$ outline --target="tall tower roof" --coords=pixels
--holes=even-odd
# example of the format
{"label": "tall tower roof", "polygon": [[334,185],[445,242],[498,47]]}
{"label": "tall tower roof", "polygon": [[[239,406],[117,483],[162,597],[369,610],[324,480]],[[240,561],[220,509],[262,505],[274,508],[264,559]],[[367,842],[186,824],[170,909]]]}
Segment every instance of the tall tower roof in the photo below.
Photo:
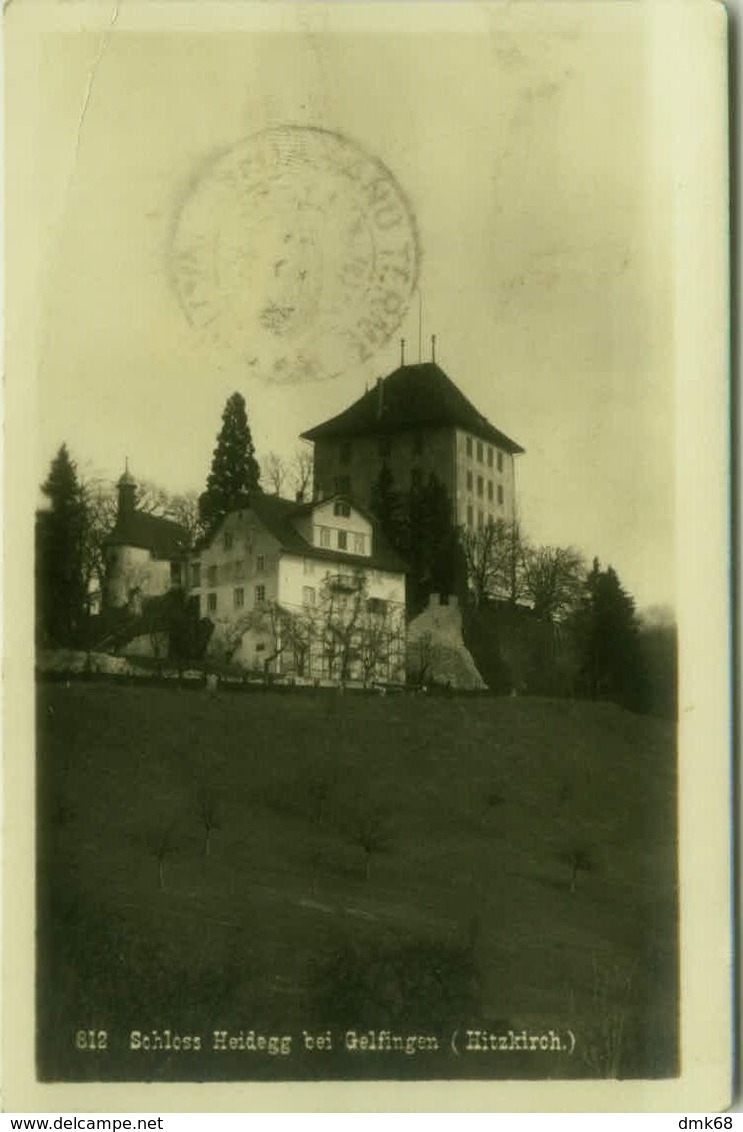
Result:
{"label": "tall tower roof", "polygon": [[126,486],[136,487],[136,481],[129,471],[128,458],[125,458],[125,470],[117,482],[117,487],[128,487]]}
{"label": "tall tower roof", "polygon": [[516,442],[494,427],[474,406],[434,361],[418,364],[400,366],[341,413],[304,432],[302,437],[310,441],[375,434],[387,434],[405,430],[440,427],[460,427],[510,453],[521,453],[525,450]]}

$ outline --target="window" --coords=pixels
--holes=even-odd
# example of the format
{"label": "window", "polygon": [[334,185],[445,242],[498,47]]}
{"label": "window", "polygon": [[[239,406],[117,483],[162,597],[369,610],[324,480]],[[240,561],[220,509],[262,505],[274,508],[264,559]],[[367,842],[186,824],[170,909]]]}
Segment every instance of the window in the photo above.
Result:
{"label": "window", "polygon": [[467,436],[465,441],[466,449],[466,454],[468,457],[472,457],[472,450],[473,446],[472,441],[472,437]]}
{"label": "window", "polygon": [[212,565],[208,567],[207,575],[208,573],[208,586],[215,586],[217,583],[217,569],[216,565]]}
{"label": "window", "polygon": [[483,480],[483,476],[477,476],[477,493],[478,497],[482,497],[484,488]]}
{"label": "window", "polygon": [[354,543],[353,549],[355,554],[364,555],[366,552],[366,539],[364,533],[355,533],[353,537]]}
{"label": "window", "polygon": [[210,614],[216,612],[217,608],[217,593],[209,593],[207,596],[207,610]]}
{"label": "window", "polygon": [[498,451],[497,456],[497,467],[499,472],[503,472],[503,453],[500,451]]}
{"label": "window", "polygon": [[314,575],[314,563],[308,559],[304,559],[303,565],[304,575]]}
{"label": "window", "polygon": [[344,442],[340,444],[339,453],[339,462],[342,464],[346,464],[350,463],[352,454],[352,447],[350,442]]}
{"label": "window", "polygon": [[224,549],[227,551],[233,548],[233,533],[230,531],[224,531],[223,541]]}
{"label": "window", "polygon": [[180,585],[181,577],[181,566],[179,562],[171,562],[170,567],[170,578],[172,587]]}
{"label": "window", "polygon": [[387,437],[381,437],[378,442],[378,453],[380,457],[385,458],[389,457],[391,454],[391,440]]}
{"label": "window", "polygon": [[477,442],[476,451],[477,458],[478,462],[483,463],[483,446],[482,442]]}
{"label": "window", "polygon": [[261,554],[256,556],[256,564],[255,568],[257,573],[261,573],[265,572],[265,556]]}
{"label": "window", "polygon": [[239,609],[244,607],[244,587],[237,587],[234,589],[233,598],[234,608]]}
{"label": "window", "polygon": [[487,487],[487,491],[488,501],[491,502],[493,501],[493,485],[492,481],[488,481]]}
{"label": "window", "polygon": [[347,550],[347,532],[342,530],[337,530],[337,545],[338,549],[343,550]]}
{"label": "window", "polygon": [[484,515],[482,510],[478,510],[478,529],[481,530],[484,526]]}
{"label": "window", "polygon": [[380,615],[386,613],[388,604],[386,600],[379,598],[369,598],[367,601],[367,611],[371,614],[376,614]]}
{"label": "window", "polygon": [[466,480],[467,490],[472,492],[473,488],[473,473],[469,470],[466,475]]}
{"label": "window", "polygon": [[470,530],[473,526],[473,509],[472,505],[468,505],[467,510],[467,525]]}
{"label": "window", "polygon": [[330,548],[330,529],[326,527],[320,527],[320,543],[321,547]]}
{"label": "window", "polygon": [[242,559],[235,562],[235,576],[234,574],[236,580],[242,580],[245,575],[245,563]]}
{"label": "window", "polygon": [[487,459],[488,467],[491,468],[493,467],[493,450],[491,446],[488,446],[487,453]]}
{"label": "window", "polygon": [[351,483],[349,475],[340,475],[335,477],[334,486],[335,493],[340,494],[350,494]]}
{"label": "window", "polygon": [[349,502],[338,500],[334,504],[334,516],[350,517],[350,507]]}
{"label": "window", "polygon": [[255,605],[262,605],[265,601],[265,585],[260,584],[255,587]]}
{"label": "window", "polygon": [[504,497],[503,486],[499,484],[497,490],[497,494],[498,504],[502,506],[504,501]]}
{"label": "window", "polygon": [[191,566],[191,585],[194,589],[200,587],[201,583],[201,570],[200,563],[193,563]]}
{"label": "window", "polygon": [[314,607],[316,603],[316,592],[314,587],[310,586],[303,586],[303,604],[307,607]]}

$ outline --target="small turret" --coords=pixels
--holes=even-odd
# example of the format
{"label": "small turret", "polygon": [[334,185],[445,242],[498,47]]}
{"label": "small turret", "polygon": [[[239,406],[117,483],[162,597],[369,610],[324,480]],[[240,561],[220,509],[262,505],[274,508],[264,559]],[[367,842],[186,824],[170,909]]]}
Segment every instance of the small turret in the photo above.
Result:
{"label": "small turret", "polygon": [[125,472],[120,478],[117,485],[118,489],[118,521],[134,513],[137,484],[129,471],[127,458],[125,465]]}

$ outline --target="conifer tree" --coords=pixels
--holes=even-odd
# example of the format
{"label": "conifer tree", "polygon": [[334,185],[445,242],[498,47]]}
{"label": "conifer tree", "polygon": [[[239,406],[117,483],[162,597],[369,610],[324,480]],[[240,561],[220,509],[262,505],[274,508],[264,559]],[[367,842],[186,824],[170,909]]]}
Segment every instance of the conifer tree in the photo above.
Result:
{"label": "conifer tree", "polygon": [[409,506],[409,549],[408,556],[411,584],[411,603],[413,611],[423,606],[432,591],[442,594],[463,593],[466,588],[467,566],[451,516],[451,504],[445,484],[433,472],[425,484],[411,491]]}
{"label": "conifer tree", "polygon": [[225,515],[238,497],[260,489],[259,483],[260,473],[247,416],[245,398],[236,391],[227,400],[222,417],[222,425],[214,452],[206,489],[199,500],[200,516],[203,523],[212,526]]}
{"label": "conifer tree", "polygon": [[41,489],[49,501],[49,509],[37,515],[37,618],[42,642],[57,646],[77,644],[85,619],[84,547],[86,532],[86,509],[75,463],[70,457],[66,444],[62,444],[51,464],[49,474]]}
{"label": "conifer tree", "polygon": [[376,480],[372,485],[370,499],[370,508],[377,520],[383,535],[392,547],[404,556],[407,549],[407,526],[402,497],[395,486],[393,475],[388,465],[384,463]]}
{"label": "conifer tree", "polygon": [[598,559],[594,559],[592,569],[586,580],[584,599],[575,619],[575,628],[581,655],[580,683],[584,692],[592,699],[603,698],[613,700],[632,710],[646,711],[648,696],[647,680],[634,601],[622,586],[616,571],[611,567],[602,571]]}

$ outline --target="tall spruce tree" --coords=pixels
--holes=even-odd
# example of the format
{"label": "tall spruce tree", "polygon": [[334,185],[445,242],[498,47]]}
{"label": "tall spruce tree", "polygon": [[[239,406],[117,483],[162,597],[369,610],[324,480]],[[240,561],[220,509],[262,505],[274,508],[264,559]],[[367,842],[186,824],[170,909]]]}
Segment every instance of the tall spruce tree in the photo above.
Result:
{"label": "tall spruce tree", "polygon": [[234,392],[227,401],[222,416],[222,425],[214,452],[206,489],[199,501],[200,518],[205,525],[212,526],[224,516],[238,497],[259,489],[260,469],[257,461],[247,414],[245,400],[240,393]]}
{"label": "tall spruce tree", "polygon": [[594,559],[592,569],[586,580],[584,598],[573,622],[580,651],[580,687],[592,699],[610,699],[632,710],[645,711],[648,705],[648,684],[634,600],[624,589],[616,572],[611,566],[602,571],[598,559]]}
{"label": "tall spruce tree", "polygon": [[51,464],[48,476],[41,490],[49,501],[49,508],[37,514],[36,578],[37,582],[37,624],[41,643],[56,646],[68,646],[80,643],[86,616],[86,597],[84,575],[84,552],[87,522],[86,507],[75,463],[71,458],[66,444],[62,444]]}
{"label": "tall spruce tree", "polygon": [[467,564],[452,520],[450,498],[443,482],[433,472],[425,484],[411,491],[409,505],[409,542],[408,559],[410,566],[410,602],[413,613],[424,606],[430,593],[451,594],[462,594],[466,591]]}
{"label": "tall spruce tree", "polygon": [[370,508],[377,520],[382,533],[391,546],[404,556],[407,552],[407,523],[402,496],[395,486],[393,474],[388,465],[384,463],[377,478],[372,485],[370,496]]}

